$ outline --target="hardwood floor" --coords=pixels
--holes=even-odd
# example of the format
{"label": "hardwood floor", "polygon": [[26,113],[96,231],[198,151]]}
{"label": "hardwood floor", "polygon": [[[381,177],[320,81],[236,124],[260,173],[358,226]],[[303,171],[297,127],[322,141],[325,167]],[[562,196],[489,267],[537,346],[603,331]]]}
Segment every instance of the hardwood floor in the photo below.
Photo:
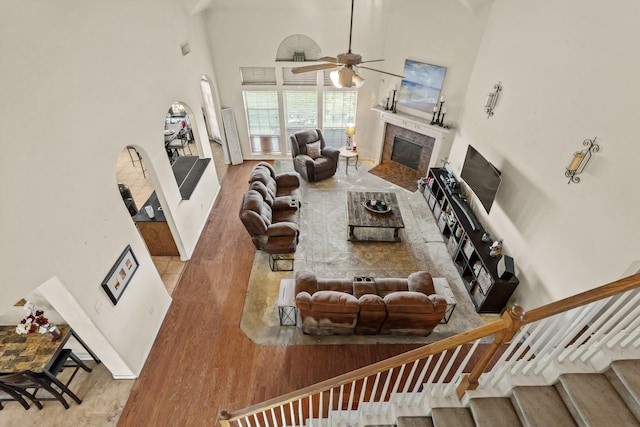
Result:
{"label": "hardwood floor", "polygon": [[417,347],[413,345],[270,346],[257,346],[238,328],[255,250],[248,235],[238,217],[240,203],[247,186],[248,175],[255,162],[245,162],[240,165],[228,167],[221,190],[196,249],[172,295],[173,302],[141,375],[135,384],[119,422],[118,426],[176,426],[213,425],[221,409],[236,410],[355,369]]}

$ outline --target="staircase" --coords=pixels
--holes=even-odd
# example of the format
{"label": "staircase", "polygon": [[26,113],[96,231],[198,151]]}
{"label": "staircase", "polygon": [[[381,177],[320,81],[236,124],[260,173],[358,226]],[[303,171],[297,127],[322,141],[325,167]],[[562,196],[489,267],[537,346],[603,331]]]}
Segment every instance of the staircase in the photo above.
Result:
{"label": "staircase", "polygon": [[522,386],[514,387],[511,397],[481,397],[469,399],[469,407],[451,408],[433,408],[430,416],[419,417],[403,416],[397,418],[397,427],[447,427],[552,426],[604,426],[608,427],[627,426],[640,426],[640,360],[620,360],[612,363],[609,369],[603,374],[563,374],[554,386]]}
{"label": "staircase", "polygon": [[432,426],[439,427],[492,426],[601,426],[605,427],[640,426],[640,273],[527,312],[516,306],[505,312],[500,320],[319,383],[232,413],[222,410],[218,420],[222,427],[269,427],[286,426],[299,427]]}

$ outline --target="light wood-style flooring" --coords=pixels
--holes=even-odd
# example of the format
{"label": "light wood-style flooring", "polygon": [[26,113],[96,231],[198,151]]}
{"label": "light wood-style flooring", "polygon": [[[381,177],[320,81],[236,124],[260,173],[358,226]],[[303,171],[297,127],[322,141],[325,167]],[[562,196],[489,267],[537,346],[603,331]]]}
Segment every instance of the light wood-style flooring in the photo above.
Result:
{"label": "light wood-style flooring", "polygon": [[240,320],[255,250],[238,216],[241,199],[247,187],[247,179],[254,162],[245,162],[240,165],[228,167],[221,190],[193,256],[187,265],[172,295],[173,302],[141,375],[136,381],[126,406],[119,420],[119,426],[177,426],[214,425],[220,409],[237,410],[392,356],[417,347],[410,345],[258,346],[248,339],[239,328]]}

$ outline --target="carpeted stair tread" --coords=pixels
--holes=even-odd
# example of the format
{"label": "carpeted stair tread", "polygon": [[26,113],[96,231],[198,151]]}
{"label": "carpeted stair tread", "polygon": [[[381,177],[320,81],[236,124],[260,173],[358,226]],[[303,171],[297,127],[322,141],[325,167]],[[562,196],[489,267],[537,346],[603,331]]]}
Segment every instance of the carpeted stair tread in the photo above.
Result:
{"label": "carpeted stair tread", "polygon": [[615,390],[604,374],[565,374],[560,376],[560,380],[555,386],[578,425],[585,426],[640,426],[638,421]]}
{"label": "carpeted stair tread", "polygon": [[551,386],[520,386],[514,388],[511,400],[523,426],[527,427],[532,426],[551,426],[553,425],[567,427],[576,426],[575,422],[555,387]]}
{"label": "carpeted stair tread", "polygon": [[434,408],[432,411],[432,419],[434,427],[476,427],[470,411],[468,408]]}
{"label": "carpeted stair tread", "polygon": [[516,412],[509,398],[503,397],[488,397],[484,398],[474,398],[469,401],[471,412],[475,421],[475,425],[479,427],[516,427],[522,425]]}
{"label": "carpeted stair tread", "polygon": [[612,385],[635,416],[640,420],[640,360],[619,360],[611,363],[610,369],[604,373]]}
{"label": "carpeted stair tread", "polygon": [[407,416],[403,417],[397,417],[397,427],[434,427],[433,421],[432,421],[431,417],[425,417],[427,416],[421,417],[414,416],[410,417]]}

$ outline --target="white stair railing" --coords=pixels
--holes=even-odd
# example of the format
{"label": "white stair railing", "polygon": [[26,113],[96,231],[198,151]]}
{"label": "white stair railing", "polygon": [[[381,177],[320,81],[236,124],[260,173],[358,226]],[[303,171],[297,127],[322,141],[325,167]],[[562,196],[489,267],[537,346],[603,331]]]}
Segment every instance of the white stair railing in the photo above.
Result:
{"label": "white stair railing", "polygon": [[[601,300],[524,325],[511,341],[508,347],[498,360],[493,370],[486,372],[481,376],[479,390],[493,389],[502,381],[529,374],[540,379],[539,375],[550,369],[555,369],[563,363],[573,364],[573,369],[578,369],[576,363],[581,362],[580,369],[595,368],[595,364],[590,363],[605,347],[611,349],[615,347],[629,349],[640,349],[640,292],[636,289],[630,291]],[[561,369],[553,372],[561,373]]]}
{"label": "white stair railing", "polygon": [[[581,363],[587,365],[596,358],[601,358],[607,349],[637,350],[640,357],[640,273],[525,313],[518,306],[506,312],[500,320],[461,334],[425,346],[320,383],[233,413],[221,411],[219,420],[223,427],[277,427],[282,426],[299,427],[306,426],[308,420],[329,419],[333,425],[344,424],[355,425],[362,416],[384,417],[392,404],[428,414],[430,399],[436,392],[446,396],[462,397],[467,390],[489,389],[527,375],[542,378],[541,374],[561,365]],[[492,369],[487,368],[495,357],[497,360]]]}

